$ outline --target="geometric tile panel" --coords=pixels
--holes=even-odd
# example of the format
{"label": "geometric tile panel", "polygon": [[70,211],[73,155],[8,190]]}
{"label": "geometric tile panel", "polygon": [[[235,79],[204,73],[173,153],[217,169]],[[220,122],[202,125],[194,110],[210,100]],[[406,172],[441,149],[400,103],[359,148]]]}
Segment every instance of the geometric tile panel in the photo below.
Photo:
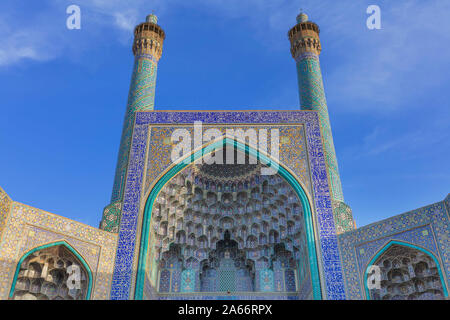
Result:
{"label": "geometric tile panel", "polygon": [[172,287],[171,291],[177,293],[175,292],[180,292],[181,282],[181,271],[179,270],[176,270],[172,271],[172,282],[171,287]]}
{"label": "geometric tile panel", "polygon": [[284,287],[283,270],[279,270],[281,269],[274,271],[274,281],[275,291],[285,291]]}
{"label": "geometric tile panel", "polygon": [[181,277],[181,292],[185,293],[188,292],[194,292],[196,287],[196,272],[193,270],[187,269],[182,272]]}
{"label": "geometric tile panel", "polygon": [[170,287],[171,273],[169,270],[162,270],[160,274],[160,278],[159,291],[162,292],[168,292],[170,291]]}
{"label": "geometric tile panel", "polygon": [[290,269],[286,270],[285,271],[285,282],[286,288],[284,289],[288,292],[292,292],[296,291],[295,273],[294,270]]}
{"label": "geometric tile panel", "polygon": [[274,291],[274,278],[273,271],[269,269],[265,269],[260,271],[260,291],[265,292],[269,292]]}

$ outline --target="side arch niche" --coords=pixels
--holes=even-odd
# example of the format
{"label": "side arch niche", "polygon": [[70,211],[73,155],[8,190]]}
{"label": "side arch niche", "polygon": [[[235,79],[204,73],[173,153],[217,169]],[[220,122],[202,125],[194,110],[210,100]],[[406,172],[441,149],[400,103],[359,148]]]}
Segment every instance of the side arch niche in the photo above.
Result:
{"label": "side arch niche", "polygon": [[[43,246],[30,251],[21,258],[18,265],[11,290],[10,297],[14,300],[84,300],[89,299],[91,286],[91,274],[86,264],[78,254],[69,246],[63,242],[59,243]],[[79,269],[79,281],[76,281],[76,275]]]}
{"label": "side arch niche", "polygon": [[[280,166],[278,173],[271,175],[261,175],[261,169],[269,164],[267,160],[261,161],[258,151],[248,152],[249,147],[236,142],[219,141],[222,147],[214,150],[224,158],[223,164],[206,164],[200,156],[173,173],[160,188],[151,192],[146,204],[135,298],[142,298],[142,282],[144,277],[153,289],[152,296],[157,297],[217,296],[228,295],[236,297],[261,296],[320,299],[320,287],[311,211],[306,195],[298,182],[293,186],[293,176]],[[245,159],[244,163],[227,164],[225,156],[229,148],[234,150],[235,159]]]}
{"label": "side arch niche", "polygon": [[366,271],[364,279],[367,298],[373,300],[442,300],[448,295],[438,261],[433,254],[426,250],[409,244],[395,241],[388,244],[375,256],[369,264],[369,266],[378,266],[380,271],[380,283],[379,288],[368,288],[368,274],[369,268]]}

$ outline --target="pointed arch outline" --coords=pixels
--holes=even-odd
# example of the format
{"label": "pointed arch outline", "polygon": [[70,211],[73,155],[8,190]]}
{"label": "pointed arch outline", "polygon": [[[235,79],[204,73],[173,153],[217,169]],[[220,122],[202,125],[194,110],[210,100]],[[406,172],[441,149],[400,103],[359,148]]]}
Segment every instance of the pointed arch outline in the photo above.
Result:
{"label": "pointed arch outline", "polygon": [[370,292],[367,286],[368,269],[381,255],[394,245],[398,245],[401,246],[415,249],[424,253],[431,257],[437,266],[438,272],[443,289],[444,293],[444,297],[448,297],[448,292],[447,288],[439,261],[434,254],[430,251],[424,248],[404,241],[396,240],[391,240],[384,245],[372,258],[367,264],[364,270],[363,281],[363,285],[365,290],[366,300],[371,300]]}
{"label": "pointed arch outline", "polygon": [[206,154],[229,145],[247,154],[255,157],[270,167],[274,164],[278,169],[278,173],[292,187],[299,198],[305,215],[306,240],[307,244],[312,286],[313,288],[313,297],[316,301],[322,299],[322,294],[321,281],[319,269],[319,259],[317,253],[320,252],[316,247],[315,231],[311,205],[307,193],[302,185],[287,168],[274,159],[258,150],[244,143],[237,140],[236,138],[224,135],[208,144],[205,144],[190,154],[182,158],[161,176],[151,189],[145,201],[144,211],[142,221],[141,233],[134,295],[134,300],[142,300],[143,296],[145,277],[145,270],[147,262],[147,257],[149,249],[149,235],[151,219],[151,212],[155,201],[163,187],[175,176],[185,168]]}
{"label": "pointed arch outline", "polygon": [[66,240],[59,241],[50,243],[36,247],[30,250],[21,257],[17,264],[12,283],[9,295],[10,300],[13,297],[16,285],[21,266],[23,262],[28,256],[37,251],[61,245],[70,251],[81,263],[87,272],[88,274],[88,286],[85,300],[90,300],[92,288],[92,273],[91,269],[85,260],[78,251],[71,246]]}

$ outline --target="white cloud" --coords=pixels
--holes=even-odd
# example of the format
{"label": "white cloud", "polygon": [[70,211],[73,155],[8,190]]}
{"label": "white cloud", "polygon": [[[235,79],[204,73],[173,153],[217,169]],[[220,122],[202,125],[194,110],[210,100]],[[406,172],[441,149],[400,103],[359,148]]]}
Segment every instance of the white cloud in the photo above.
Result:
{"label": "white cloud", "polygon": [[119,32],[118,40],[128,44],[126,40],[132,37],[132,29],[146,14],[140,11],[145,3],[148,7],[148,1],[138,0],[131,1],[101,0],[81,0],[76,3],[81,7],[82,29],[88,25],[92,26],[90,34],[84,33],[85,39],[76,46],[67,39],[71,37],[68,32],[78,32],[65,30],[66,7],[74,3],[70,1],[50,0],[42,6],[46,10],[31,10],[25,12],[18,7],[10,5],[1,8],[0,19],[0,61],[0,67],[14,65],[26,60],[32,60],[40,62],[48,61],[58,57],[70,50],[80,51],[84,49],[87,42],[92,43],[93,37],[100,37],[100,31],[108,28],[110,32]]}
{"label": "white cloud", "polygon": [[132,31],[136,25],[137,15],[137,13],[133,10],[132,12],[122,13],[123,12],[118,12],[114,13],[115,23],[119,28],[128,31]]}
{"label": "white cloud", "polygon": [[5,45],[0,50],[0,66],[12,64],[17,62],[23,59],[45,60],[45,57],[39,54],[36,49],[30,46],[22,46],[15,43],[12,43],[15,38],[19,37],[19,35],[15,34],[9,38],[5,40]]}
{"label": "white cloud", "polygon": [[51,59],[58,55],[58,48],[48,39],[48,35],[45,31],[32,28],[22,25],[20,27],[16,27],[12,24],[8,24],[4,16],[0,17],[0,37],[2,40],[0,43],[0,66],[4,66],[14,64],[24,59],[29,59],[39,61],[46,61]]}

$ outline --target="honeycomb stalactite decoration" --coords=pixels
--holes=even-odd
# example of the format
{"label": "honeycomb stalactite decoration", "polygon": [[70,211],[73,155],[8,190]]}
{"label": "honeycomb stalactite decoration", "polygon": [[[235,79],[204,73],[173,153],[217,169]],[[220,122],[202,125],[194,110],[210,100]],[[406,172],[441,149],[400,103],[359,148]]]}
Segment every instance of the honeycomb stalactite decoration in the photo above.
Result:
{"label": "honeycomb stalactite decoration", "polygon": [[[86,271],[78,259],[65,246],[59,245],[34,252],[27,257],[21,264],[20,269],[13,296],[13,300],[85,300],[87,295],[88,283],[88,277]],[[79,285],[68,285],[69,277],[68,268],[73,265],[78,266],[80,273],[80,280]]]}
{"label": "honeycomb stalactite decoration", "polygon": [[[225,172],[220,172],[220,165],[195,164],[185,169],[169,181],[159,194],[153,207],[150,243],[150,268],[154,283],[159,279],[159,292],[170,292],[170,283],[177,283],[174,275],[186,270],[195,275],[190,277],[191,281],[196,283],[195,291],[207,292],[228,291],[296,291],[301,281],[305,279],[308,268],[308,257],[303,209],[300,201],[293,188],[279,175],[266,175],[254,174],[252,170],[261,166],[236,165],[249,170],[222,165]],[[267,277],[268,272],[278,278],[282,284],[271,290],[260,288],[261,277]],[[210,168],[204,168],[200,166],[215,166]],[[297,270],[300,264],[303,270]]]}
{"label": "honeycomb stalactite decoration", "polygon": [[370,290],[371,298],[375,300],[439,300],[444,299],[443,289],[441,280],[436,263],[430,256],[423,252],[409,247],[398,245],[392,245],[374,264],[379,266],[381,270],[381,288]]}

